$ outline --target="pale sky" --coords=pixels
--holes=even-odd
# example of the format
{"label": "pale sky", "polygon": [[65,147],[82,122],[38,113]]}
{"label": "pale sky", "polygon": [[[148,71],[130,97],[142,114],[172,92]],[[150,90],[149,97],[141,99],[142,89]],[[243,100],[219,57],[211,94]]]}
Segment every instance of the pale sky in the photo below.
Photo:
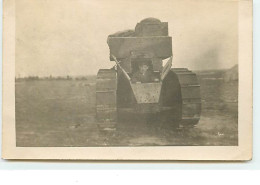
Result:
{"label": "pale sky", "polygon": [[238,39],[237,30],[237,1],[205,0],[130,0],[50,0],[16,0],[16,76],[26,76],[31,75],[46,76],[51,75],[55,76],[66,75],[85,75],[96,74],[99,68],[110,68],[114,63],[109,60],[109,49],[106,42],[108,34],[127,29],[134,29],[137,22],[148,17],[154,17],[159,19],[163,22],[168,22],[169,30],[169,35],[172,36],[173,50],[173,67],[186,67],[192,70],[221,69],[233,67],[237,62],[237,43]]}

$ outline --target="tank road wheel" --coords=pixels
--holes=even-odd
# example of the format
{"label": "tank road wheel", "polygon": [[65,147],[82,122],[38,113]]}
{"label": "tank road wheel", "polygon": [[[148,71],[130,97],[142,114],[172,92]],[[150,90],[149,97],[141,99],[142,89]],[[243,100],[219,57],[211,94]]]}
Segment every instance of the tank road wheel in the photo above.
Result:
{"label": "tank road wheel", "polygon": [[116,129],[117,115],[117,104],[116,100],[117,84],[117,74],[115,70],[113,69],[100,69],[98,72],[97,76],[96,85],[96,111],[98,126],[101,131],[105,131],[114,130]]}
{"label": "tank road wheel", "polygon": [[196,74],[192,72],[185,68],[176,68],[171,70],[172,72],[176,74],[180,85],[181,99],[181,125],[185,127],[188,127],[196,125],[199,121],[201,112],[201,106],[200,87]]}

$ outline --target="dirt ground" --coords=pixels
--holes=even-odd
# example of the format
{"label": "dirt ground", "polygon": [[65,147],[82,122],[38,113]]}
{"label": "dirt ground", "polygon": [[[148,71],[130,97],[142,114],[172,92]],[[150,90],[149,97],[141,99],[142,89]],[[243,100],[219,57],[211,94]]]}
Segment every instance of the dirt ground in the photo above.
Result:
{"label": "dirt ground", "polygon": [[16,136],[17,146],[23,147],[30,146],[44,147],[51,146],[61,147],[68,146],[134,146],[169,145],[219,145],[223,146],[230,145],[238,145],[238,111],[237,106],[238,90],[238,81],[228,82],[224,82],[219,72],[200,72],[198,76],[201,85],[202,107],[202,112],[200,122],[196,127],[187,129],[179,129],[173,128],[169,125],[163,125],[159,123],[134,122],[130,123],[118,123],[117,131],[112,133],[107,133],[99,132],[95,117],[95,77],[83,80],[38,80],[16,81]]}

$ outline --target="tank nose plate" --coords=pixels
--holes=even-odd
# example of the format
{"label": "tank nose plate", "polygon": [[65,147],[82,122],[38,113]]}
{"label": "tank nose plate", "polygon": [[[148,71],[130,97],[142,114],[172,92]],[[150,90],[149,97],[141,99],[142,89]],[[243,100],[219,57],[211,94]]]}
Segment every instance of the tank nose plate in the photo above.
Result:
{"label": "tank nose plate", "polygon": [[158,103],[159,101],[159,100],[161,89],[162,84],[160,83],[131,83],[131,86],[135,97],[138,104],[149,103]]}

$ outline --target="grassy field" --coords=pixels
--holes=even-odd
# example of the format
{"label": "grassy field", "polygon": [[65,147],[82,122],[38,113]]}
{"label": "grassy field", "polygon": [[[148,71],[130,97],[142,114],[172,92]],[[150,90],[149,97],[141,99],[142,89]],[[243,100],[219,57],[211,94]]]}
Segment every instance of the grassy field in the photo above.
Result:
{"label": "grassy field", "polygon": [[54,146],[58,147],[67,146],[121,146],[166,145],[238,145],[238,127],[237,123],[238,119],[237,101],[238,95],[238,81],[224,83],[221,77],[221,73],[217,71],[198,72],[198,75],[201,86],[202,106],[201,120],[195,128],[185,129],[169,129],[168,125],[140,123],[119,123],[117,131],[109,134],[103,133],[98,131],[95,115],[95,77],[82,80],[38,80],[16,81],[16,136],[17,146],[36,146],[41,147]]}

